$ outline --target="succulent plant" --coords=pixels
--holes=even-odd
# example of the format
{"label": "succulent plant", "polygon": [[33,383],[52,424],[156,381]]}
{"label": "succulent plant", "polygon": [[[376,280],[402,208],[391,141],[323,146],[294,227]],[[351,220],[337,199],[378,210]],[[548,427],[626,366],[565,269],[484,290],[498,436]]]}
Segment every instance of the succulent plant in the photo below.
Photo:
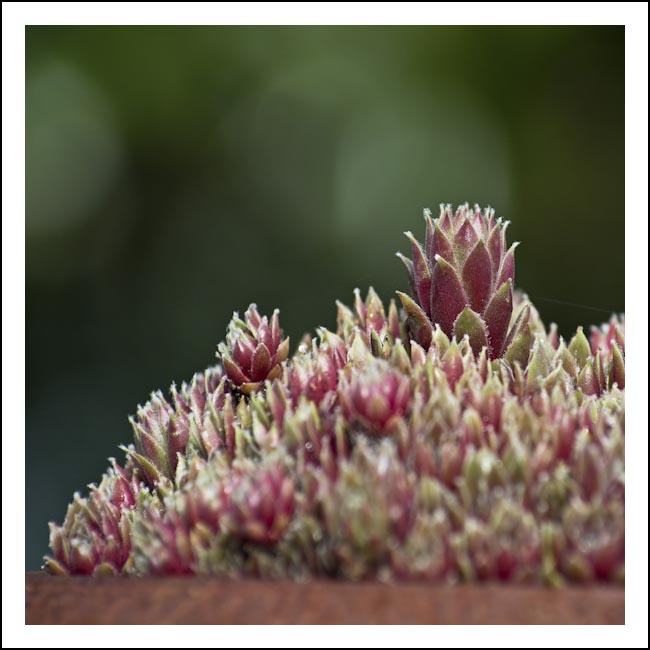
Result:
{"label": "succulent plant", "polygon": [[371,349],[374,356],[383,356],[393,342],[403,334],[395,302],[391,300],[387,315],[381,300],[371,286],[367,294],[366,300],[362,301],[359,289],[354,290],[354,306],[352,311],[341,302],[337,302],[338,311],[337,320],[337,332],[344,340],[351,341],[358,333]]}
{"label": "succulent plant", "polygon": [[624,523],[623,504],[619,502],[610,502],[603,504],[575,499],[571,503],[564,514],[563,521],[563,536],[558,540],[557,559],[568,576],[579,581],[588,581],[593,579],[608,580],[622,577],[625,547],[624,540]]}
{"label": "succulent plant", "polygon": [[381,564],[388,561],[391,547],[404,541],[412,524],[415,476],[410,474],[398,458],[392,445],[383,444],[374,449],[361,442],[350,460],[342,462],[340,475],[333,481],[325,481],[321,488],[320,497],[325,529],[332,543],[340,573],[345,577],[356,579],[372,576]]}
{"label": "succulent plant", "polygon": [[491,510],[487,520],[470,517],[466,520],[463,529],[454,539],[455,551],[454,555],[461,575],[471,579],[527,582],[535,579],[541,553],[540,532],[532,514],[515,501],[504,499],[497,502]]}
{"label": "succulent plant", "polygon": [[395,424],[405,417],[410,401],[410,387],[408,378],[390,366],[388,362],[381,360],[373,360],[357,371],[352,371],[350,380],[343,374],[338,392],[344,413],[351,422],[358,422],[375,435],[389,434],[394,428]]}
{"label": "succulent plant", "polygon": [[311,347],[295,355],[291,363],[285,369],[285,381],[294,404],[298,402],[300,397],[304,396],[311,401],[319,404],[337,389],[339,378],[339,371],[347,361],[347,349],[341,338],[321,328],[320,333],[321,342],[312,341]]}
{"label": "succulent plant", "polygon": [[295,487],[293,481],[285,472],[279,464],[268,468],[263,467],[252,471],[234,471],[222,482],[220,498],[221,505],[220,526],[225,533],[242,540],[263,544],[275,544],[281,539],[293,516],[295,507]]}
{"label": "succulent plant", "polygon": [[230,381],[243,392],[248,394],[260,388],[264,381],[279,376],[282,362],[286,360],[289,350],[289,338],[284,338],[279,323],[279,310],[274,311],[269,324],[268,317],[261,317],[254,303],[246,312],[244,321],[235,313],[230,324],[225,344],[219,344],[219,354],[225,371]]}
{"label": "succulent plant", "polygon": [[468,336],[473,349],[477,354],[485,345],[491,358],[500,357],[514,342],[520,323],[508,332],[513,306],[514,252],[518,242],[507,248],[505,232],[509,222],[494,219],[494,211],[489,208],[483,211],[477,206],[472,210],[466,203],[454,213],[449,205],[442,205],[439,218],[433,219],[429,211],[425,211],[426,236],[424,249],[410,232],[405,233],[411,242],[413,260],[399,254],[409,273],[412,296],[398,292],[408,318],[408,325],[411,336],[425,348],[429,347],[434,324],[438,324],[446,335],[458,339]]}
{"label": "succulent plant", "polygon": [[113,460],[112,466],[104,476],[98,487],[92,486],[91,493],[86,500],[76,493],[68,510],[62,527],[50,523],[50,543],[54,556],[46,559],[46,568],[53,574],[81,574],[108,575],[120,573],[128,562],[131,551],[131,512],[135,507],[142,487],[136,476],[131,476]]}
{"label": "succulent plant", "polygon": [[163,478],[172,479],[177,466],[178,454],[185,454],[189,436],[189,429],[185,422],[167,401],[161,392],[157,391],[151,395],[151,399],[143,406],[138,406],[136,418],[130,418],[135,448],[128,449],[127,453],[150,485],[153,486]]}
{"label": "succulent plant", "polygon": [[405,260],[412,282],[412,298],[401,293],[402,315],[392,301],[387,308],[372,288],[364,300],[356,289],[352,308],[337,302],[337,332],[318,327],[314,336],[305,336],[291,357],[276,312],[267,320],[252,304],[242,320],[235,314],[218,354],[219,364],[195,375],[190,382],[171,386],[168,396],[157,390],[132,419],[133,439],[124,468],[114,463],[88,497],[74,496],[62,526],[51,525],[49,571],[56,574],[207,574],[298,579],[320,576],[347,579],[420,579],[446,582],[494,580],[559,586],[569,581],[624,581],[625,427],[625,332],[623,316],[564,341],[555,326],[546,329],[531,300],[513,288],[515,248],[506,249],[504,221],[494,219],[493,211],[443,206],[438,220],[425,213],[427,232],[424,248],[411,237],[413,260]]}

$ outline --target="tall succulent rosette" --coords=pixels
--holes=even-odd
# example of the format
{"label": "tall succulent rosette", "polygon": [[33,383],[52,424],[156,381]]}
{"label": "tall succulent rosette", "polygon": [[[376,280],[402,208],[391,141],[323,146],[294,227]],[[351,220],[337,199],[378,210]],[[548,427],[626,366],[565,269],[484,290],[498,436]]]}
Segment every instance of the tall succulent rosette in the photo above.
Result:
{"label": "tall succulent rosette", "polygon": [[506,236],[507,222],[494,218],[494,211],[489,208],[482,211],[477,205],[473,210],[465,203],[453,213],[450,205],[442,205],[439,218],[433,219],[429,211],[425,211],[426,233],[424,248],[410,232],[405,233],[411,243],[413,260],[398,254],[406,266],[410,276],[412,297],[398,292],[407,315],[410,336],[425,348],[429,348],[434,325],[438,324],[447,336],[459,339],[467,335],[476,354],[485,346],[491,359],[501,357],[510,343],[508,331],[513,309],[514,253],[517,243],[507,249]]}

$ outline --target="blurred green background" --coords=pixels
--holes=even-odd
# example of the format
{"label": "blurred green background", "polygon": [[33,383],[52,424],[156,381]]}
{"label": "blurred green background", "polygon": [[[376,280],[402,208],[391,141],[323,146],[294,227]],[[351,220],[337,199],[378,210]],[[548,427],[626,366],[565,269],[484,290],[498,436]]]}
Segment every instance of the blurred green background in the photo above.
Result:
{"label": "blurred green background", "polygon": [[423,236],[422,209],[444,202],[489,204],[512,222],[508,238],[519,241],[516,283],[534,298],[545,321],[556,321],[566,336],[578,325],[606,320],[610,311],[624,311],[624,27],[372,27],[28,27],[26,43],[26,153],[27,467],[26,568],[37,569],[47,548],[47,520],[61,521],[72,493],[99,479],[118,443],[131,441],[127,418],[152,390],[187,378],[211,363],[233,310],[244,310],[253,300],[265,311],[280,307],[282,324],[294,341],[317,325],[335,326],[335,298],[350,302],[353,288],[373,285],[386,300],[407,283],[395,250],[406,250],[405,228]]}

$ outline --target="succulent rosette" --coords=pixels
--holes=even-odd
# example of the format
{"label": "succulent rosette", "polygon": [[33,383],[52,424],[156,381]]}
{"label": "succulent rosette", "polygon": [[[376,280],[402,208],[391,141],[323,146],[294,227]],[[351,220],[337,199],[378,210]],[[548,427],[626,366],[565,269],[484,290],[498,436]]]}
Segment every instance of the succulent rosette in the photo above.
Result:
{"label": "succulent rosette", "polygon": [[151,399],[142,406],[138,406],[136,418],[129,418],[133,429],[133,436],[135,449],[131,448],[127,452],[132,460],[138,467],[149,484],[153,486],[163,478],[172,479],[177,466],[178,454],[185,453],[189,437],[189,430],[182,415],[179,416],[160,391],[151,394]]}
{"label": "succulent rosette", "polygon": [[53,574],[111,575],[121,573],[131,556],[131,513],[135,507],[142,488],[137,476],[130,475],[113,460],[112,466],[104,476],[98,487],[93,487],[88,499],[76,494],[68,510],[62,527],[50,523],[50,544],[54,557],[46,558],[46,568]]}
{"label": "succulent rosette", "polygon": [[279,323],[279,310],[274,311],[269,324],[267,316],[261,316],[253,303],[245,313],[245,320],[241,320],[236,312],[233,316],[226,338],[226,343],[219,346],[219,352],[224,369],[231,382],[243,392],[247,394],[259,389],[265,380],[279,376],[282,362],[286,360],[289,350],[289,338],[284,338]]}
{"label": "succulent rosette", "polygon": [[224,480],[220,488],[220,525],[223,531],[242,540],[266,545],[275,544],[281,539],[293,516],[295,508],[295,488],[293,480],[288,476],[280,465],[251,471],[235,471]]}
{"label": "succulent rosette", "polygon": [[390,301],[388,312],[384,309],[383,303],[373,288],[371,286],[364,301],[358,288],[354,290],[354,304],[352,310],[341,302],[337,302],[337,332],[344,340],[351,341],[359,332],[363,339],[371,349],[374,356],[382,356],[389,351],[391,343],[402,335],[402,329],[394,300]]}
{"label": "succulent rosette", "polygon": [[411,242],[413,260],[398,254],[407,267],[411,284],[412,296],[397,292],[408,315],[408,326],[412,337],[426,349],[430,343],[434,325],[438,324],[447,336],[459,339],[467,335],[476,354],[486,346],[492,359],[499,357],[511,346],[520,324],[507,335],[513,308],[513,287],[515,268],[514,252],[518,242],[507,248],[506,231],[509,222],[494,218],[494,210],[489,208],[483,211],[477,206],[471,210],[467,204],[458,208],[454,213],[449,205],[441,206],[440,216],[434,220],[429,211],[425,211],[426,235],[424,249],[410,232],[405,233]]}
{"label": "succulent rosette", "polygon": [[311,347],[302,353],[296,354],[286,370],[285,382],[289,389],[289,393],[294,404],[297,404],[301,396],[320,405],[323,400],[332,395],[338,386],[339,376],[339,371],[347,361],[347,348],[341,339],[336,335],[321,328],[320,333],[321,340],[319,345],[313,340]]}
{"label": "succulent rosette", "polygon": [[144,575],[205,574],[278,578],[413,579],[449,582],[496,581],[561,585],[571,582],[624,582],[625,502],[625,331],[623,315],[563,339],[555,325],[546,328],[532,302],[514,287],[514,246],[506,247],[506,224],[491,211],[462,205],[455,211],[444,205],[437,220],[427,212],[424,246],[411,236],[412,259],[403,258],[411,281],[411,296],[401,293],[402,314],[392,300],[387,306],[371,287],[365,298],[355,289],[352,307],[337,302],[336,332],[320,327],[304,337],[292,356],[276,310],[268,319],[252,304],[241,319],[236,313],[218,350],[218,364],[164,393],[156,390],[130,420],[133,436],[124,468],[114,463],[86,498],[76,494],[61,526],[52,524],[46,569],[53,574],[111,574]]}
{"label": "succulent rosette", "polygon": [[352,421],[357,421],[375,434],[383,435],[391,432],[396,422],[405,417],[411,399],[409,379],[393,368],[387,362],[380,360],[373,360],[361,369],[352,373],[351,380],[343,376],[339,391],[339,397],[343,406],[345,415]]}

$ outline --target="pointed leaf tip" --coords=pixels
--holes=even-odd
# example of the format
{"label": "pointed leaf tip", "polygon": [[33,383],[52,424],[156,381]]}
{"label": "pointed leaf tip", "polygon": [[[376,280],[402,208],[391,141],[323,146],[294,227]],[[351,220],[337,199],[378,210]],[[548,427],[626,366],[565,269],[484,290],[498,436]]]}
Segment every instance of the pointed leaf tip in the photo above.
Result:
{"label": "pointed leaf tip", "polygon": [[435,255],[436,264],[433,271],[431,287],[431,320],[435,323],[439,324],[441,328],[448,336],[452,336],[454,323],[461,311],[469,304],[461,283],[453,267],[439,255]]}
{"label": "pointed leaf tip", "polygon": [[397,290],[396,292],[407,315],[407,328],[411,337],[423,347],[428,350],[433,332],[433,328],[431,323],[425,312],[421,308],[411,297]]}
{"label": "pointed leaf tip", "polygon": [[508,280],[501,285],[492,297],[483,314],[483,318],[488,329],[489,339],[489,353],[492,360],[502,355],[508,327],[511,319],[513,306],[512,301],[512,282]]}
{"label": "pointed leaf tip", "polygon": [[462,265],[479,238],[475,228],[468,217],[463,217],[462,222],[453,239],[453,245],[455,253],[455,258],[459,265]]}
{"label": "pointed leaf tip", "polygon": [[576,333],[569,343],[568,349],[572,353],[578,364],[581,368],[585,364],[591,354],[591,347],[582,327],[578,327]]}
{"label": "pointed leaf tip", "polygon": [[523,311],[518,319],[508,337],[505,347],[504,358],[511,364],[518,363],[522,369],[527,366],[533,342],[533,334],[530,327],[529,320],[529,310],[522,319]]}
{"label": "pointed leaf tip", "polygon": [[470,253],[463,267],[462,274],[462,278],[463,286],[471,307],[479,314],[483,312],[487,304],[492,288],[492,266],[490,256],[482,240],[479,240]]}
{"label": "pointed leaf tip", "polygon": [[461,312],[455,322],[454,327],[454,335],[456,340],[460,340],[467,334],[470,344],[475,355],[479,354],[483,348],[488,346],[487,329],[485,323],[478,314],[469,307],[465,307]]}
{"label": "pointed leaf tip", "polygon": [[619,389],[625,389],[625,364],[623,355],[617,343],[613,341],[612,346],[612,358],[610,372],[610,385],[616,383]]}
{"label": "pointed leaf tip", "polygon": [[415,295],[419,304],[428,316],[430,315],[430,308],[429,304],[431,289],[431,273],[428,262],[419,242],[413,236],[410,232],[405,233],[411,242],[413,261],[412,259],[413,269],[412,273],[415,289]]}
{"label": "pointed leaf tip", "polygon": [[514,242],[502,259],[497,279],[496,285],[499,286],[505,281],[510,280],[514,283],[515,271],[515,259],[514,252],[518,245],[518,242]]}
{"label": "pointed leaf tip", "polygon": [[426,254],[431,264],[435,259],[436,255],[440,255],[447,260],[450,264],[455,265],[455,257],[453,248],[449,240],[442,229],[439,223],[429,220],[427,224],[427,235],[425,245]]}

